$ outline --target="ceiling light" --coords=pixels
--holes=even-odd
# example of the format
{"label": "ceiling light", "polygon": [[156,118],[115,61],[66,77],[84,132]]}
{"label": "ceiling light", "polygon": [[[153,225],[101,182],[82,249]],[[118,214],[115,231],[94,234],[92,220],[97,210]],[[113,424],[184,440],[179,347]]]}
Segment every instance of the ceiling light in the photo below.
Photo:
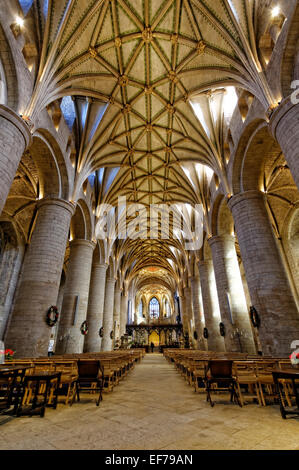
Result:
{"label": "ceiling light", "polygon": [[24,25],[24,19],[18,16],[16,18],[16,24],[20,27],[22,28]]}
{"label": "ceiling light", "polygon": [[280,8],[281,7],[277,6],[273,8],[272,11],[272,17],[274,18],[278,16],[279,16],[280,12]]}

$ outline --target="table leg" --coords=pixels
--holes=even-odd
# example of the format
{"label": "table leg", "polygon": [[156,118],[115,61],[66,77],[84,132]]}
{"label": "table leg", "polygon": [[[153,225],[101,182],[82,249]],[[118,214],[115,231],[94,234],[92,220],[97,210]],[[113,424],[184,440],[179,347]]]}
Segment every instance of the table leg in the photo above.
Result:
{"label": "table leg", "polygon": [[40,386],[40,380],[37,380],[35,387],[34,398],[33,396],[32,406],[32,410],[36,409],[37,402],[38,398],[38,394]]}
{"label": "table leg", "polygon": [[42,404],[41,405],[41,411],[40,416],[43,417],[44,417],[48,394],[49,393],[50,383],[51,382],[50,380],[46,380],[46,386],[44,394],[44,399]]}
{"label": "table leg", "polygon": [[53,407],[55,410],[57,407],[58,399],[58,395],[60,383],[60,379],[61,377],[60,375],[57,379],[56,387],[55,392],[55,397]]}
{"label": "table leg", "polygon": [[278,381],[275,377],[274,382],[275,386],[278,396],[280,408],[281,415],[283,419],[286,419],[286,413],[283,404],[281,396],[281,392],[279,380]]}
{"label": "table leg", "polygon": [[293,379],[292,378],[292,383],[295,396],[295,398],[298,411],[299,409],[299,399],[298,390],[296,386],[295,380]]}
{"label": "table leg", "polygon": [[24,384],[25,369],[19,377],[20,378],[20,382],[16,384],[16,391],[15,402],[14,406],[13,413],[16,414],[19,406],[19,400],[22,402],[24,394],[24,389],[25,391]]}
{"label": "table leg", "polygon": [[[15,388],[17,388],[17,379],[18,373],[16,372],[18,371],[14,372],[11,384],[10,383],[9,390],[7,400],[7,405],[9,409],[13,403],[13,397]],[[16,397],[15,398],[16,400]]]}

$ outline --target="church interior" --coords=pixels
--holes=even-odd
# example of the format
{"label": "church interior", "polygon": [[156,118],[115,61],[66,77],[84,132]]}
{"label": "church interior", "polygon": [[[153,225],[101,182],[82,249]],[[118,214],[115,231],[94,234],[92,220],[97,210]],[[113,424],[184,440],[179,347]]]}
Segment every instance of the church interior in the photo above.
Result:
{"label": "church interior", "polygon": [[293,0],[0,0],[0,450],[146,449],[273,450],[299,448],[299,1]]}

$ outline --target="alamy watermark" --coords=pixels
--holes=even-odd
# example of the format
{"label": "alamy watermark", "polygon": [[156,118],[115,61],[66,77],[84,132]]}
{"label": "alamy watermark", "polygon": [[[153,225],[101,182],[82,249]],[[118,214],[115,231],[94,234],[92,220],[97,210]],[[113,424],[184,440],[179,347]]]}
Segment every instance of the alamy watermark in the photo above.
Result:
{"label": "alamy watermark", "polygon": [[98,219],[96,227],[96,239],[119,239],[146,240],[150,239],[155,240],[167,240],[174,239],[179,240],[183,243],[186,250],[197,250],[201,248],[203,240],[203,209],[202,204],[197,204],[193,206],[189,204],[152,204],[148,206],[138,203],[128,203],[125,197],[119,197],[117,206],[113,206],[109,204],[103,204],[99,205],[96,214]]}
{"label": "alamy watermark", "polygon": [[291,100],[292,104],[296,105],[299,104],[299,80],[293,80],[291,84],[291,88],[295,90],[291,95]]}
{"label": "alamy watermark", "polygon": [[294,340],[291,344],[291,349],[294,350],[290,356],[291,363],[294,365],[295,365],[299,364],[299,342],[298,340]]}

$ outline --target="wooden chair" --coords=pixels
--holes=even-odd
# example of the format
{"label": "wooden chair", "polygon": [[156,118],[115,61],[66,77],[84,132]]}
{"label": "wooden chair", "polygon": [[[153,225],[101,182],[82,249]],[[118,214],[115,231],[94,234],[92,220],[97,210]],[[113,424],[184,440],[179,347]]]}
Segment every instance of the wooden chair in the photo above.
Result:
{"label": "wooden chair", "polygon": [[[57,394],[65,396],[65,404],[71,403],[69,404],[72,405],[74,396],[76,392],[76,383],[78,376],[77,361],[62,361],[56,362],[55,360],[54,367],[56,372],[61,372],[60,384]],[[55,388],[53,387],[50,394],[49,403],[51,403],[54,396]]]}
{"label": "wooden chair", "polygon": [[113,366],[111,366],[110,360],[104,359],[102,359],[101,362],[103,369],[103,391],[107,391],[108,392],[113,391],[114,385],[116,384],[115,377],[115,372],[113,368]]}
{"label": "wooden chair", "polygon": [[[233,366],[233,374],[235,377],[239,396],[242,407],[244,404],[244,398],[252,398],[253,400],[257,400],[260,405],[262,405],[260,394],[259,382],[256,373],[256,367],[254,361],[234,361]],[[246,392],[241,389],[245,387],[247,388]]]}
{"label": "wooden chair", "polygon": [[259,387],[261,399],[263,406],[266,406],[266,399],[270,399],[272,403],[277,397],[272,374],[273,369],[277,366],[277,360],[261,360],[256,362],[256,371]]}
{"label": "wooden chair", "polygon": [[208,363],[206,360],[202,359],[195,359],[194,362],[194,371],[193,369],[194,384],[195,392],[199,392],[201,390],[205,390],[205,373]]}
{"label": "wooden chair", "polygon": [[96,404],[98,407],[101,400],[102,402],[102,394],[104,377],[103,376],[103,369],[99,360],[89,359],[84,360],[78,360],[78,377],[76,381],[76,386],[77,398],[80,402],[80,391],[83,390],[88,391],[99,390],[99,396]]}
{"label": "wooden chair", "polygon": [[[283,386],[283,392],[287,403],[289,407],[292,407],[292,399],[295,398],[292,381],[287,379],[280,379],[279,382],[281,382]],[[282,370],[288,370],[292,368],[291,361],[289,360],[284,359],[279,361],[279,368]]]}
{"label": "wooden chair", "polygon": [[[235,400],[240,407],[243,405],[240,402],[236,391],[237,387],[236,379],[233,377],[232,372],[233,360],[210,360],[206,368],[205,375],[206,390],[207,394],[207,400],[213,408],[214,404],[211,397],[211,391],[218,392],[229,391],[231,396],[231,402]],[[215,384],[217,384],[216,388],[210,387]]]}
{"label": "wooden chair", "polygon": [[[37,360],[32,362],[33,368],[29,370],[27,375],[29,376],[31,375],[38,374],[45,371],[50,372],[54,372],[55,370],[53,362],[48,360],[49,361],[43,361]],[[23,400],[23,404],[29,404],[31,401],[35,387],[36,384],[28,379],[26,382],[27,386],[25,391]],[[39,388],[39,393],[44,393],[46,387],[45,383],[41,382]]]}

